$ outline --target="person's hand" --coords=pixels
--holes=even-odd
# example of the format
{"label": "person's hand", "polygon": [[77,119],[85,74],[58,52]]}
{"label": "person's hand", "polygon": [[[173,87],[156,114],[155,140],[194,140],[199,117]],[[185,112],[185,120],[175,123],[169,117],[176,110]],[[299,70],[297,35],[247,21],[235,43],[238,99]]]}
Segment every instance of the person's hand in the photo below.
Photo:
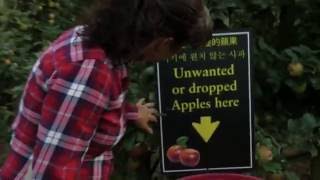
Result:
{"label": "person's hand", "polygon": [[150,123],[153,122],[157,122],[158,111],[154,108],[155,104],[153,103],[145,103],[145,100],[146,99],[142,98],[136,104],[138,111],[138,118],[135,122],[136,126],[145,131],[151,134],[153,134],[153,130],[151,127]]}

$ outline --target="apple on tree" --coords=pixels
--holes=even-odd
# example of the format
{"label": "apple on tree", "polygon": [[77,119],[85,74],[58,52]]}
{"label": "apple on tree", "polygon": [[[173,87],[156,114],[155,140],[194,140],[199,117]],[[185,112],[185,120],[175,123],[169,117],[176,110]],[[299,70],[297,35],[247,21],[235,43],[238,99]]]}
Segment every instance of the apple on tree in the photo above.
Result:
{"label": "apple on tree", "polygon": [[288,65],[287,69],[288,68],[289,75],[293,77],[300,77],[304,72],[304,66],[299,62],[292,62]]}

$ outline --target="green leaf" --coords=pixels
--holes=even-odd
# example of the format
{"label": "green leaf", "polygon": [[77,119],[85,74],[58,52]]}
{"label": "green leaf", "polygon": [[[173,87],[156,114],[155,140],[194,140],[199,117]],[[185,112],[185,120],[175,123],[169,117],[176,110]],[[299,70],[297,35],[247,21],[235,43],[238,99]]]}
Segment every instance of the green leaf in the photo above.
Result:
{"label": "green leaf", "polygon": [[312,51],[309,47],[303,45],[296,47],[292,47],[291,49],[301,54],[302,55],[307,54],[311,54],[312,52]]}
{"label": "green leaf", "polygon": [[290,60],[296,61],[300,60],[299,59],[298,55],[292,50],[290,49],[286,49],[285,51],[284,49],[284,53],[290,57],[292,59]]}
{"label": "green leaf", "polygon": [[275,173],[281,172],[282,168],[281,164],[276,162],[270,162],[263,165],[264,170],[268,172]]}
{"label": "green leaf", "polygon": [[297,174],[293,172],[285,172],[285,175],[288,180],[300,180],[299,176],[297,176]]}
{"label": "green leaf", "polygon": [[314,116],[315,115],[313,115],[309,113],[305,113],[301,119],[302,123],[301,122],[302,126],[302,129],[306,131],[312,132],[315,127],[317,127],[318,124]]}
{"label": "green leaf", "polygon": [[299,125],[297,125],[296,120],[290,119],[289,118],[287,125],[288,123],[288,131],[292,133],[296,132],[299,127]]}
{"label": "green leaf", "polygon": [[307,87],[307,82],[305,81],[298,81],[293,79],[289,79],[285,81],[285,84],[291,88],[295,93],[300,94],[304,93],[306,91]]}
{"label": "green leaf", "polygon": [[154,66],[150,66],[146,68],[145,68],[143,72],[142,73],[143,76],[153,76],[155,74],[155,70]]}
{"label": "green leaf", "polygon": [[137,135],[136,140],[138,142],[144,142],[146,139],[146,133],[142,132],[137,132],[136,137]]}
{"label": "green leaf", "polygon": [[187,136],[182,136],[178,138],[177,138],[176,142],[178,145],[182,145],[181,146],[186,148],[187,147],[187,143],[189,139]]}
{"label": "green leaf", "polygon": [[132,136],[133,137],[129,137],[124,139],[123,148],[127,150],[130,150],[135,146],[136,142],[136,137]]}
{"label": "green leaf", "polygon": [[312,157],[317,157],[319,155],[319,151],[315,145],[311,144],[308,146],[306,146],[306,150],[310,153]]}
{"label": "green leaf", "polygon": [[320,90],[320,78],[316,77],[312,78],[310,78],[310,80],[312,87],[316,90]]}

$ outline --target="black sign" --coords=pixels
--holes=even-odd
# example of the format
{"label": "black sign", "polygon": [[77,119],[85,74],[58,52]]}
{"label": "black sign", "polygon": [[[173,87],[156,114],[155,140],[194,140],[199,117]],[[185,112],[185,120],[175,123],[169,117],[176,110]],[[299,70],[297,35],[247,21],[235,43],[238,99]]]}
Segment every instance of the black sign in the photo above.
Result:
{"label": "black sign", "polygon": [[190,49],[185,49],[180,53],[167,60],[157,64],[158,91],[159,110],[162,115],[160,119],[162,156],[162,169],[164,173],[171,173],[197,171],[232,170],[249,169],[253,167],[253,120],[251,86],[251,65],[250,32],[229,32],[213,34],[212,38],[204,48],[194,50]]}

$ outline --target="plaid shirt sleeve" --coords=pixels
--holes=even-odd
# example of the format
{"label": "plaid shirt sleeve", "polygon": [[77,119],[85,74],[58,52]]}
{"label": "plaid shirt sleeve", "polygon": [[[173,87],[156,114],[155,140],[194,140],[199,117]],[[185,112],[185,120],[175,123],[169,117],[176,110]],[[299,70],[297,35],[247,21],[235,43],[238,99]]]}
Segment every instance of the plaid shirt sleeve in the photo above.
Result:
{"label": "plaid shirt sleeve", "polygon": [[137,106],[128,102],[126,102],[125,107],[126,113],[125,115],[126,119],[131,120],[129,121],[134,121],[138,119],[138,111]]}
{"label": "plaid shirt sleeve", "polygon": [[[33,164],[32,173],[34,179],[79,179],[79,173],[83,159],[88,149],[90,143],[95,134],[102,113],[106,110],[109,100],[111,81],[110,73],[107,66],[101,61],[92,59],[88,59],[80,62],[64,64],[57,72],[49,85],[46,94],[42,99],[41,110],[37,132],[35,144],[29,141],[30,138],[20,136],[18,137],[13,137],[11,144],[12,150],[7,159],[8,163],[5,164],[0,175],[0,179],[20,179],[19,177],[26,173],[28,160],[32,159]],[[15,130],[19,134],[20,131],[28,131],[26,124],[33,124],[28,121],[20,121]],[[33,103],[27,100],[29,92],[25,92],[24,104]],[[32,86],[32,77],[27,86]],[[33,156],[31,157],[32,151],[30,147],[33,147]]]}

